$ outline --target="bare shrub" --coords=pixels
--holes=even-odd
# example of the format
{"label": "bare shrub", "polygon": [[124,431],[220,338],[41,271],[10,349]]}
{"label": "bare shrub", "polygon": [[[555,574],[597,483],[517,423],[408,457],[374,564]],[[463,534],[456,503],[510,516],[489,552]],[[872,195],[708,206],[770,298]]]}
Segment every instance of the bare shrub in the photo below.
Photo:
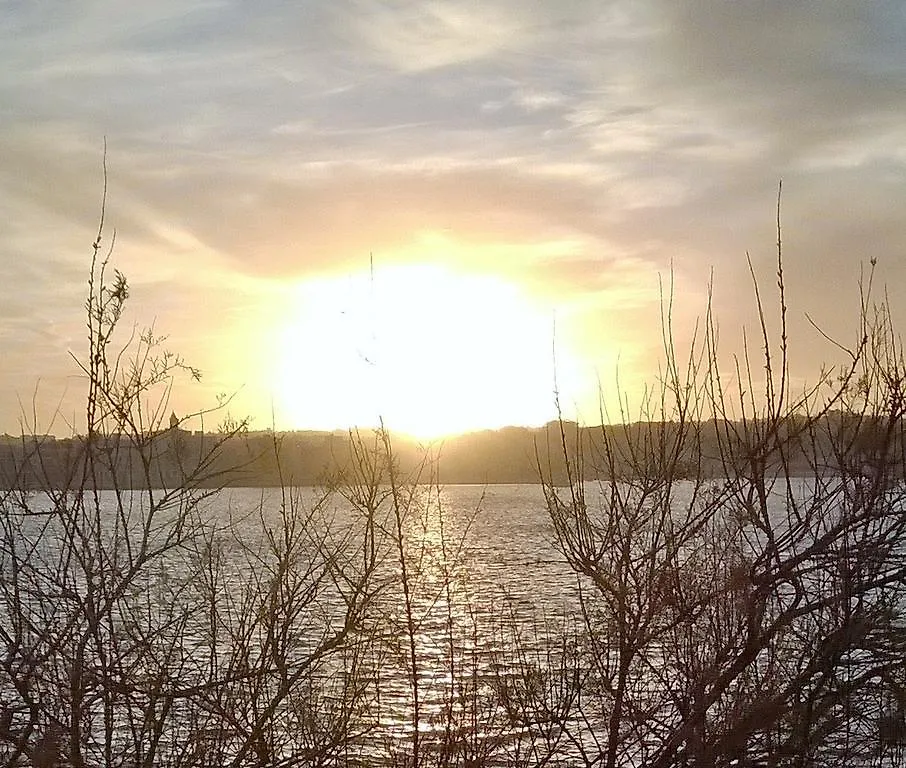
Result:
{"label": "bare shrub", "polygon": [[[665,363],[662,380],[636,424],[604,429],[567,455],[571,468],[568,487],[546,486],[548,506],[561,550],[580,579],[585,630],[577,670],[581,687],[572,717],[563,723],[576,747],[575,756],[587,765],[727,765],[755,761],[768,765],[839,765],[874,756],[880,739],[888,748],[893,739],[890,716],[906,646],[902,617],[906,543],[903,418],[906,370],[887,306],[871,304],[871,271],[862,287],[862,310],[853,346],[838,345],[845,357],[842,367],[824,372],[814,387],[798,395],[791,391],[778,200],[778,338],[771,339],[756,281],[756,303],[761,319],[761,365],[754,364],[745,350],[732,386],[718,364],[716,324],[710,315],[684,366],[679,364],[669,324],[669,301],[664,325]],[[582,471],[591,456],[597,479],[585,483]]]}
{"label": "bare shrub", "polygon": [[236,468],[224,462],[225,447],[245,433],[244,422],[225,423],[217,434],[188,439],[180,424],[208,414],[167,418],[173,377],[201,375],[163,347],[162,337],[121,328],[129,291],[125,277],[108,265],[113,246],[103,249],[104,209],[93,249],[86,305],[88,352],[78,363],[87,381],[85,432],[62,453],[38,438],[23,441],[0,502],[0,755],[7,765],[274,765],[301,761],[320,766],[338,758],[369,721],[363,715],[374,692],[361,672],[374,644],[365,629],[379,551],[374,545],[375,520],[360,516],[342,521],[332,519],[328,493],[309,499],[283,486],[276,516],[262,504],[228,514],[222,488]]}

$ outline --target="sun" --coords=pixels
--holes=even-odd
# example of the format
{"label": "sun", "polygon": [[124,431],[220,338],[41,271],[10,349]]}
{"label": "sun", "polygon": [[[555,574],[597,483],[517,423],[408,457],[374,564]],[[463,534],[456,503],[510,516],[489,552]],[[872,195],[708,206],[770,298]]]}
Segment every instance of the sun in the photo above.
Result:
{"label": "sun", "polygon": [[342,278],[311,280],[296,286],[279,339],[277,364],[274,376],[276,418],[284,428],[328,429],[384,425],[391,430],[426,439],[473,430],[511,425],[538,425],[556,416],[555,378],[568,376],[570,358],[566,350],[554,349],[554,313],[537,305],[514,283],[496,277],[463,273],[438,265],[403,265],[383,267]]}

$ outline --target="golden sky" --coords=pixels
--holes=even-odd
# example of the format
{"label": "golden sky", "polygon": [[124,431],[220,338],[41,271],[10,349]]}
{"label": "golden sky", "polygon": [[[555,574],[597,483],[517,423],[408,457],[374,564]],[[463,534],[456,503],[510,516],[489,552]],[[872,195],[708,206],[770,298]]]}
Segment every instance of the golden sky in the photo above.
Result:
{"label": "golden sky", "polygon": [[753,316],[746,251],[768,287],[773,283],[775,196],[783,177],[786,262],[796,380],[810,379],[835,350],[807,326],[805,313],[841,339],[854,332],[860,265],[875,257],[896,311],[906,290],[906,15],[900,2],[677,2],[673,0],[606,2],[312,0],[298,3],[172,0],[150,3],[73,0],[64,4],[8,2],[0,21],[0,276],[6,289],[0,309],[0,432],[18,432],[35,411],[40,432],[78,429],[83,382],[69,354],[83,355],[85,279],[101,196],[104,137],[109,170],[108,233],[117,232],[113,262],[131,281],[129,324],[153,327],[204,375],[200,384],[177,383],[171,407],[184,415],[232,393],[228,411],[260,428],[342,428],[376,422],[426,436],[505,423],[540,424],[555,415],[555,381],[565,415],[599,420],[599,384],[611,409],[618,389],[635,401],[658,372],[660,283],[674,281],[676,331],[682,345],[705,308],[711,273],[722,342],[730,353]]}

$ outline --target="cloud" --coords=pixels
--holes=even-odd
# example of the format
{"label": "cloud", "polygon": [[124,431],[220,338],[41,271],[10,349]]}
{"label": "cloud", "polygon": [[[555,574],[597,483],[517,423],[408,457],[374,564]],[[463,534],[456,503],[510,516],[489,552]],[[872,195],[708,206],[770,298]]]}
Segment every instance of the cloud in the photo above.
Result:
{"label": "cloud", "polygon": [[906,66],[906,59],[901,42],[906,23],[901,5],[893,3],[740,3],[664,5],[663,57],[660,66],[649,73],[648,84],[662,94],[670,94],[689,105],[697,101],[703,110],[720,114],[733,123],[753,129],[772,140],[778,153],[789,156],[844,137],[854,142],[874,135],[876,122],[901,112],[905,96],[900,85]]}
{"label": "cloud", "polygon": [[[26,371],[32,353],[42,367],[78,332],[86,255],[97,223],[102,139],[107,136],[110,191],[108,223],[118,231],[117,258],[135,285],[142,308],[190,326],[195,306],[223,316],[241,315],[286,281],[361,268],[372,251],[381,260],[449,259],[464,269],[505,274],[611,325],[618,305],[636,329],[655,298],[658,276],[674,272],[680,297],[700,306],[713,267],[715,310],[734,328],[746,318],[748,249],[759,274],[772,275],[774,255],[774,201],[782,176],[788,282],[803,311],[831,318],[832,331],[847,322],[834,311],[854,290],[861,262],[876,255],[894,303],[906,301],[906,239],[900,222],[906,199],[906,90],[906,15],[898,2],[606,2],[434,0],[418,4],[369,0],[243,3],[229,0],[135,4],[110,0],[79,0],[61,5],[17,3],[0,18],[0,204],[9,214],[0,241],[0,276],[16,295],[0,313],[4,357]],[[16,341],[29,325],[36,330],[29,343]],[[198,320],[199,333],[214,333],[213,323]],[[187,330],[180,341],[203,349]]]}
{"label": "cloud", "polygon": [[519,15],[505,12],[493,3],[466,6],[461,3],[433,0],[417,4],[377,2],[373,0],[359,0],[354,7],[354,27],[363,45],[370,49],[375,57],[397,70],[407,72],[443,67],[489,57],[509,45],[518,45],[528,32]]}

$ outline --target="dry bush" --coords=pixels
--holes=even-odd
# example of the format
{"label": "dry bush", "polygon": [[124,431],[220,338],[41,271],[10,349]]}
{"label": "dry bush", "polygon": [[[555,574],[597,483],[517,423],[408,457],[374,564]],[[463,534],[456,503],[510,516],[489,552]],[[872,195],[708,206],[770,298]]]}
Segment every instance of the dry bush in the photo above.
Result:
{"label": "dry bush", "polygon": [[[576,667],[581,692],[561,725],[573,741],[575,762],[602,766],[837,765],[871,759],[902,736],[905,633],[902,618],[906,544],[903,413],[906,379],[902,349],[886,306],[871,304],[871,272],[863,285],[857,337],[838,370],[824,372],[814,387],[796,396],[790,389],[785,292],[778,203],[777,285],[780,311],[778,338],[771,339],[756,282],[756,302],[761,319],[761,365],[743,355],[732,387],[718,365],[715,323],[710,316],[684,367],[679,365],[668,324],[665,320],[665,375],[640,424],[605,430],[582,449],[592,457],[569,453],[573,478],[566,489],[547,484],[548,506],[561,550],[580,579],[585,630]],[[584,483],[581,471],[590,457],[599,479]]]}

